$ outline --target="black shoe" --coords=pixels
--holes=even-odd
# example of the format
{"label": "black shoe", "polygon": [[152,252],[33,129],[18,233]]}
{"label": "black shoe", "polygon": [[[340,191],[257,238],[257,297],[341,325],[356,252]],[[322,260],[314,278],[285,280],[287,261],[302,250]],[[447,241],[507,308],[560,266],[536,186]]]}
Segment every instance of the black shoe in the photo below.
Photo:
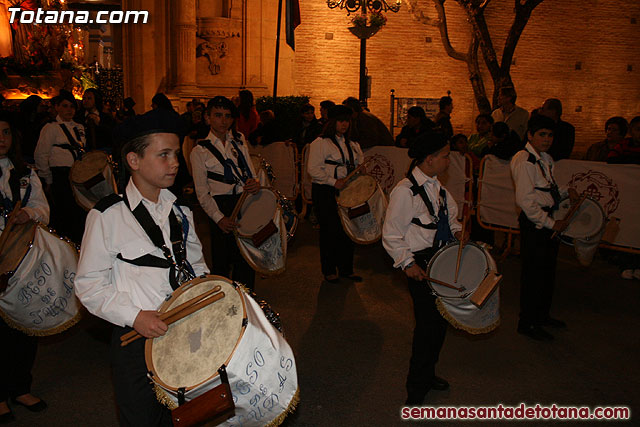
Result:
{"label": "black shoe", "polygon": [[334,283],[334,284],[339,282],[339,278],[337,275],[333,274],[334,275],[328,275],[324,276],[325,280],[326,281],[330,283]]}
{"label": "black shoe", "polygon": [[340,277],[351,281],[357,283],[359,283],[363,281],[363,278],[360,276],[353,274],[349,275],[340,275]]}
{"label": "black shoe", "polygon": [[519,326],[517,330],[518,333],[525,335],[535,340],[542,341],[551,341],[554,337],[539,326],[532,325],[528,326]]}
{"label": "black shoe", "polygon": [[406,406],[420,406],[423,404],[426,394],[424,393],[409,393],[405,403]]}
{"label": "black shoe", "polygon": [[12,398],[12,403],[20,405],[28,409],[29,411],[34,412],[41,412],[47,409],[48,405],[41,398],[39,402],[38,402],[32,405],[27,405],[18,401],[19,400],[13,399]]}
{"label": "black shoe", "polygon": [[567,326],[565,322],[561,320],[549,317],[545,320],[544,325],[547,326],[557,329],[566,329]]}
{"label": "black shoe", "polygon": [[450,386],[448,382],[444,379],[437,376],[434,376],[431,383],[431,388],[434,390],[443,391],[448,390]]}
{"label": "black shoe", "polygon": [[13,413],[10,411],[1,415],[0,416],[0,424],[7,424],[11,422],[15,421],[15,417]]}

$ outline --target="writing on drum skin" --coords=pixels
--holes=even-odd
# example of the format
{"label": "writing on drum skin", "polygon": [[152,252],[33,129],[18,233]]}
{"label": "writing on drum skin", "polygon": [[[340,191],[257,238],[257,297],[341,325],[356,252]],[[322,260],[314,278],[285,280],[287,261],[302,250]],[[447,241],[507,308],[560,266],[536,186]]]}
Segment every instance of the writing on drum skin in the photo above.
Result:
{"label": "writing on drum skin", "polygon": [[[228,420],[233,425],[242,426],[244,422],[252,420],[257,421],[268,415],[273,415],[274,409],[280,411],[284,409],[279,406],[280,400],[279,393],[283,392],[289,373],[295,364],[292,359],[281,355],[279,363],[264,357],[262,352],[257,346],[254,351],[252,360],[247,363],[244,375],[245,379],[237,381],[232,392],[234,402],[236,406],[247,407],[247,414],[240,414]],[[278,390],[270,390],[265,383],[272,385]],[[239,400],[247,402],[248,406],[246,404],[238,405]],[[273,373],[276,362],[278,367]]]}
{"label": "writing on drum skin", "polygon": [[[35,325],[41,325],[47,317],[55,317],[64,312],[68,304],[68,300],[73,294],[73,285],[76,273],[69,270],[65,270],[62,283],[64,289],[56,289],[47,285],[52,279],[52,270],[48,263],[42,261],[39,268],[33,270],[33,279],[26,282],[18,291],[18,300],[24,308],[32,305],[38,308],[28,314],[33,318],[31,322]],[[58,293],[63,291],[63,295]]]}

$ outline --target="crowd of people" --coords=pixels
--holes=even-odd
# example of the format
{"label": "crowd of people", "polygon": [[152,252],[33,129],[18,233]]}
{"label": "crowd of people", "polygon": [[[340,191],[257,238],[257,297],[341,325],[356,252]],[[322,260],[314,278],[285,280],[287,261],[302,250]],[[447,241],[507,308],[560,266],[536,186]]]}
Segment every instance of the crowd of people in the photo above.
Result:
{"label": "crowd of people", "polygon": [[[252,92],[243,89],[232,99],[217,95],[206,103],[194,98],[180,116],[164,93],[154,95],[150,111],[138,116],[130,97],[117,112],[96,89],[86,89],[80,107],[71,93],[63,90],[49,103],[31,96],[12,111],[3,111],[0,117],[0,190],[3,200],[2,226],[19,201],[21,205],[14,222],[38,221],[51,224],[59,232],[82,246],[75,284],[78,297],[89,311],[113,324],[112,351],[113,378],[122,423],[134,425],[171,425],[166,407],[158,403],[147,381],[142,341],[123,350],[119,337],[133,330],[146,337],[162,336],[168,329],[155,310],[186,278],[210,272],[237,280],[253,290],[256,273],[241,255],[231,232],[238,226],[232,213],[243,192],[254,194],[261,188],[250,155],[250,146],[288,140],[300,150],[309,144],[308,172],[312,179],[313,204],[319,224],[320,270],[328,283],[363,281],[353,270],[354,244],[342,228],[336,205],[336,193],[347,185],[346,177],[364,162],[363,148],[395,144],[389,129],[353,97],[336,104],[328,99],[320,103],[320,118],[316,118],[314,105],[303,105],[294,134],[284,136],[272,110],[257,112]],[[522,267],[520,333],[540,341],[554,338],[543,327],[563,328],[565,323],[550,316],[558,243],[550,236],[567,224],[550,216],[563,196],[577,201],[576,193],[556,186],[553,162],[571,157],[575,141],[575,127],[562,120],[561,100],[550,98],[531,114],[516,104],[517,94],[511,86],[500,90],[499,107],[490,114],[479,114],[475,119],[476,132],[468,136],[454,133],[452,122],[453,100],[449,95],[440,99],[438,113],[432,121],[421,107],[411,107],[395,145],[406,149],[412,161],[406,176],[392,192],[381,239],[395,266],[405,272],[414,306],[416,324],[407,387],[407,405],[421,404],[430,388],[445,389],[450,385],[434,372],[447,326],[435,307],[435,297],[424,286],[426,263],[446,242],[469,240],[457,218],[457,204],[437,179],[448,166],[450,150],[470,154],[477,174],[480,159],[489,153],[510,162],[520,214]],[[44,401],[30,394],[31,372],[37,342],[0,321],[0,338],[13,348],[12,373],[0,380],[0,421],[12,420],[8,398],[36,412],[46,409]],[[69,179],[70,168],[86,151],[104,150],[120,165],[119,192],[100,201],[88,214],[74,198]],[[589,147],[586,160],[640,164],[640,116],[628,122],[622,117],[612,117],[605,124],[606,139]],[[195,229],[192,208],[182,201],[182,189],[192,181],[198,203],[209,219],[213,263],[207,267]],[[640,273],[633,265],[622,273],[627,276]],[[545,283],[544,293],[535,290],[538,283]],[[153,283],[141,277],[155,276]]]}

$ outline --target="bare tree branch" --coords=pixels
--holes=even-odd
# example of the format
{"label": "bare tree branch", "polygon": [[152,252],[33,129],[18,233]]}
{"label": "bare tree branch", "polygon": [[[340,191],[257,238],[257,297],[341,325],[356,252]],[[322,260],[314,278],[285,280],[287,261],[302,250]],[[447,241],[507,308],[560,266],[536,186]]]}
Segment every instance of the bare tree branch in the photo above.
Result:
{"label": "bare tree branch", "polygon": [[420,22],[424,23],[424,24],[436,27],[440,25],[439,21],[428,16],[419,8],[417,4],[417,0],[408,0],[406,4],[407,4],[407,8],[409,12],[414,18]]}
{"label": "bare tree branch", "polygon": [[543,0],[515,0],[515,10],[516,14],[505,43],[500,68],[502,73],[509,73],[510,68],[513,60],[513,56],[518,42],[534,8],[540,4]]}
{"label": "bare tree branch", "polygon": [[453,58],[458,60],[468,62],[469,60],[469,56],[460,52],[456,51],[454,47],[451,44],[448,32],[446,17],[446,13],[444,4],[446,0],[434,0],[435,7],[438,13],[439,28],[443,45],[448,55]]}

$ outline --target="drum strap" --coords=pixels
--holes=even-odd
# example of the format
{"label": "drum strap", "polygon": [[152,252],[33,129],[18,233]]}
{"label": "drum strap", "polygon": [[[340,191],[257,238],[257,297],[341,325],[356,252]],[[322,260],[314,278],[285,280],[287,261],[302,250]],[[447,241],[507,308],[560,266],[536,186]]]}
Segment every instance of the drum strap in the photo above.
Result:
{"label": "drum strap", "polygon": [[[434,246],[439,247],[453,239],[453,235],[450,228],[449,223],[447,201],[445,188],[441,187],[439,193],[442,204],[437,215],[437,221],[425,225],[417,218],[413,218],[410,222],[425,229],[436,230],[436,235],[434,241]],[[434,208],[423,186],[418,185],[416,180],[412,173],[408,174],[408,178],[412,184],[411,190],[414,196],[417,194],[421,197],[432,217],[436,217]]]}
{"label": "drum strap", "polygon": [[84,149],[78,141],[81,141],[81,136],[76,126],[73,129],[76,136],[77,140],[73,138],[73,137],[63,122],[59,124],[69,143],[70,144],[53,144],[53,145],[70,151],[73,157],[74,161],[82,158],[82,156]]}
{"label": "drum strap", "polygon": [[545,179],[549,183],[549,187],[534,187],[536,190],[550,193],[554,201],[554,205],[548,210],[544,210],[547,212],[552,212],[558,209],[561,201],[561,197],[558,186],[552,174],[547,175],[541,161],[536,159],[536,157],[530,152],[527,160],[531,163],[535,164],[539,167],[540,171]]}
{"label": "drum strap", "polygon": [[[350,145],[350,141],[345,138],[345,146],[346,146],[349,158],[348,160],[346,159],[343,151],[336,139],[334,134],[330,139],[333,143],[338,149],[340,153],[342,160],[342,164],[331,160],[325,160],[325,164],[330,164],[338,166],[346,166],[347,170],[347,175],[355,169],[355,163],[353,151]],[[334,172],[334,178],[337,178],[337,166]]]}
{"label": "drum strap", "polygon": [[227,184],[237,184],[241,181],[244,183],[247,179],[252,178],[252,174],[244,156],[233,139],[230,142],[238,154],[238,161],[239,165],[235,164],[232,159],[226,159],[218,149],[208,140],[200,140],[197,144],[207,149],[218,161],[224,167],[224,174],[215,173],[211,171],[207,171],[207,177],[210,179]]}
{"label": "drum strap", "polygon": [[121,254],[118,254],[118,259],[139,266],[144,266],[170,269],[169,276],[171,287],[175,290],[185,281],[195,277],[194,271],[186,259],[186,240],[188,233],[188,221],[179,206],[178,209],[182,217],[182,227],[173,210],[169,213],[170,233],[170,239],[172,243],[173,255],[165,243],[161,229],[155,222],[142,202],[140,202],[136,208],[132,210],[125,193],[123,199],[126,205],[132,212],[138,222],[155,246],[161,249],[166,259],[164,259],[148,254],[138,258],[131,260],[123,258]]}
{"label": "drum strap", "polygon": [[[15,167],[10,170],[9,184],[11,192],[11,199],[8,197],[3,197],[2,203],[2,207],[7,214],[12,211],[16,200],[19,200],[20,196],[19,194],[20,190],[20,182],[21,178],[31,179],[29,174],[20,177],[17,173]],[[25,194],[21,201],[22,207],[26,206],[30,198],[32,187],[30,181],[26,189]],[[0,169],[0,177],[2,176],[2,172]]]}

